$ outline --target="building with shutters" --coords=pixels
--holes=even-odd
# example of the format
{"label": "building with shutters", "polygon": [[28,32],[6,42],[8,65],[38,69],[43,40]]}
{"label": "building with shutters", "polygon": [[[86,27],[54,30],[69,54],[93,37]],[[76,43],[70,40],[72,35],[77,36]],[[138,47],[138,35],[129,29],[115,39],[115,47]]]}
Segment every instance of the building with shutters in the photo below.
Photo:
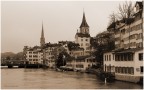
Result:
{"label": "building with shutters", "polygon": [[[140,78],[143,78],[143,23],[143,3],[141,2],[136,2],[135,6],[136,10],[133,16],[133,18],[129,19],[130,23],[128,24],[127,24],[122,20],[118,21],[114,23],[112,23],[108,28],[109,30],[111,29],[115,30],[114,34],[115,38],[115,49],[109,52],[105,52],[103,56],[103,62],[104,60],[103,68],[105,72],[109,72],[115,74],[115,78],[118,80],[133,82],[137,82],[140,81]],[[113,24],[115,24],[115,28],[114,25],[112,25]]]}

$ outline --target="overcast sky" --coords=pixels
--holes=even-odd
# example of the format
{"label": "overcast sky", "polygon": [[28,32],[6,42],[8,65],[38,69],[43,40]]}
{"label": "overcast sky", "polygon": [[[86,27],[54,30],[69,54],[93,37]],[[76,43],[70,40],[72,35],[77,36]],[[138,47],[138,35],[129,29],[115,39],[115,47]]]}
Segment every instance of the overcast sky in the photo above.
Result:
{"label": "overcast sky", "polygon": [[2,14],[1,21],[1,35],[2,33],[1,40],[2,47],[1,50],[3,52],[7,52],[11,51],[16,53],[22,51],[24,46],[31,46],[40,45],[40,39],[42,26],[42,22],[43,20],[44,33],[46,42],[56,43],[59,41],[63,40],[74,41],[76,32],[80,25],[82,21],[83,12],[83,8],[85,9],[84,10],[87,22],[90,27],[90,33],[92,37],[101,32],[105,30],[106,30],[108,23],[109,19],[109,15],[114,11],[117,11],[118,9],[119,4],[121,4],[125,2],[126,1],[10,1],[4,2],[5,1],[1,2],[1,16]]}

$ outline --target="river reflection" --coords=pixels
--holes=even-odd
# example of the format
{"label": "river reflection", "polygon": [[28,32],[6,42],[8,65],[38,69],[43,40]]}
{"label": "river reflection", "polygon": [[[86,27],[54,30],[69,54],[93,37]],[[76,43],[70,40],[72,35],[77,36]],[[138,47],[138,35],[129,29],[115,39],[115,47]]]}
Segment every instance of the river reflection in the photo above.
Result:
{"label": "river reflection", "polygon": [[2,69],[1,70],[1,88],[4,89],[142,89],[143,87],[137,84],[125,82],[117,81],[113,83],[106,83],[106,84],[98,79],[95,75],[83,73],[75,72],[59,72],[48,69],[18,69],[20,68],[12,69],[4,68]]}

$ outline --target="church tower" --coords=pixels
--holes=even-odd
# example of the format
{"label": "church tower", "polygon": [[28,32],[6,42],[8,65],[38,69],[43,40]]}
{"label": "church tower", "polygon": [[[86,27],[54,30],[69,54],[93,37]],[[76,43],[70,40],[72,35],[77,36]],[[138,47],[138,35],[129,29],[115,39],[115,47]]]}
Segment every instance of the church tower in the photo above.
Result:
{"label": "church tower", "polygon": [[89,26],[86,21],[85,14],[83,11],[83,17],[82,22],[80,26],[80,33],[87,34],[89,34]]}
{"label": "church tower", "polygon": [[40,45],[42,48],[45,44],[44,32],[43,27],[43,22],[42,25],[42,29],[40,41]]}
{"label": "church tower", "polygon": [[83,16],[81,25],[80,26],[80,31],[77,30],[77,32],[75,36],[75,43],[77,43],[81,46],[80,47],[84,49],[84,55],[89,55],[90,49],[90,39],[89,28],[89,24],[88,26],[86,19],[85,14],[83,11]]}

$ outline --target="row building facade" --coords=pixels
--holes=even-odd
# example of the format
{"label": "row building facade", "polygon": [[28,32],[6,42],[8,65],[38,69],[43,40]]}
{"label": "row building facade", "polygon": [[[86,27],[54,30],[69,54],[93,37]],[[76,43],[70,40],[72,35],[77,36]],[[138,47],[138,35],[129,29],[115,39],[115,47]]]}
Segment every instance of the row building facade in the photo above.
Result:
{"label": "row building facade", "polygon": [[113,23],[117,24],[116,25],[115,27],[112,27],[113,22],[109,27],[108,26],[108,30],[116,30],[114,31],[115,41],[115,49],[110,52],[105,52],[103,56],[104,66],[103,68],[105,72],[110,72],[114,74],[115,74],[115,78],[118,80],[120,80],[132,82],[137,82],[141,79],[139,78],[143,78],[143,24],[144,26],[143,19],[143,3],[141,2],[136,2],[135,6],[136,10],[132,18],[126,21],[132,21],[128,24],[123,21],[125,20],[121,20]]}
{"label": "row building facade", "polygon": [[[47,66],[50,67],[54,68],[56,64],[56,59],[57,59],[59,54],[61,51],[65,51],[68,54],[73,58],[73,61],[68,63],[71,63],[76,60],[78,60],[77,63],[79,63],[78,65],[75,65],[83,69],[83,68],[85,69],[89,66],[91,65],[85,63],[91,63],[89,62],[81,63],[80,64],[79,62],[80,58],[81,59],[85,61],[87,60],[88,62],[87,58],[91,61],[90,52],[91,51],[90,46],[90,41],[91,37],[89,31],[89,24],[88,26],[86,19],[84,11],[83,13],[82,22],[80,26],[80,30],[78,31],[77,32],[75,36],[75,41],[60,41],[57,43],[51,44],[53,43],[45,43],[45,39],[44,34],[43,24],[42,23],[42,28],[40,40],[40,46],[36,46],[32,47],[25,46],[23,51],[25,59],[28,64],[42,64]],[[94,59],[94,57],[91,58]]]}

